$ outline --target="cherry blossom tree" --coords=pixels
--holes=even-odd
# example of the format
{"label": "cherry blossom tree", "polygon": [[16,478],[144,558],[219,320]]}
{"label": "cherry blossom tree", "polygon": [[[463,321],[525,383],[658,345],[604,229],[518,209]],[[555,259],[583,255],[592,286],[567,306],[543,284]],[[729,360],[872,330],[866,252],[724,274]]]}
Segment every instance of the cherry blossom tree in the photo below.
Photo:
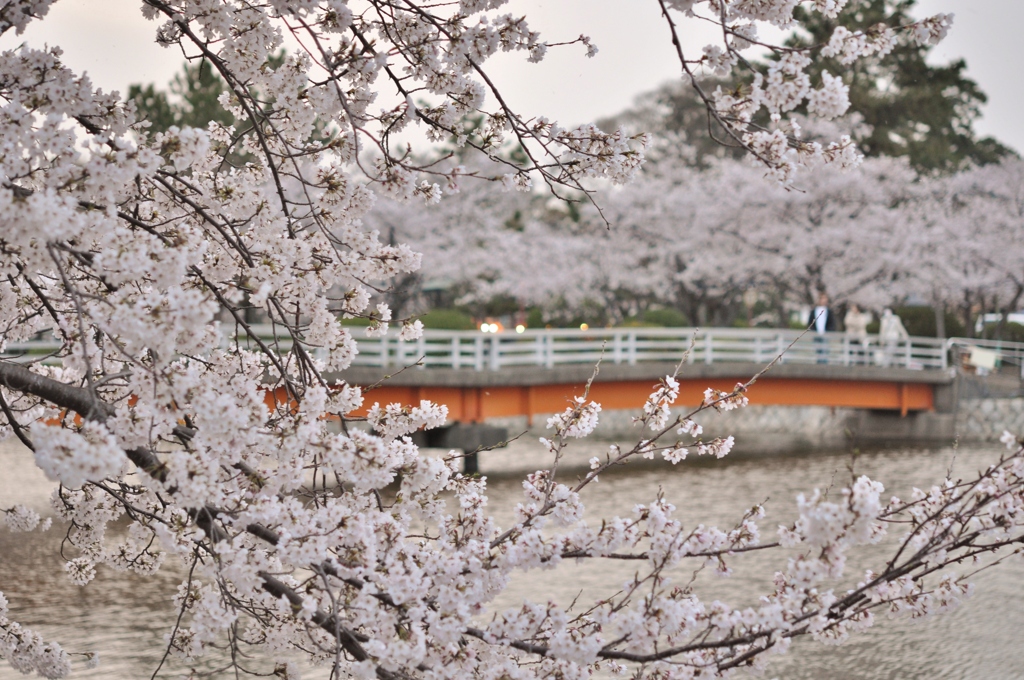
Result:
{"label": "cherry blossom tree", "polygon": [[[907,252],[899,243],[917,226],[906,220],[907,206],[916,199],[915,175],[903,161],[883,158],[866,161],[856,171],[843,173],[825,170],[803,179],[800,191],[753,192],[746,186],[726,177],[715,182],[718,186],[733,185],[744,187],[721,202],[728,205],[728,212],[719,219],[716,231],[724,239],[734,239],[744,247],[744,261],[755,263],[760,277],[769,281],[768,287],[797,303],[813,304],[818,292],[824,291],[837,301],[852,300],[863,306],[880,307],[899,297],[901,292],[890,285],[895,272],[902,272]],[[731,172],[743,172],[734,162]]]}
{"label": "cherry blossom tree", "polygon": [[[920,220],[920,201],[939,200],[901,160],[869,159],[852,171],[825,168],[802,178],[796,191],[766,185],[760,180],[764,170],[745,161],[715,160],[699,171],[684,163],[663,160],[629,185],[603,194],[599,211],[583,205],[575,222],[562,207],[542,194],[500,194],[488,199],[479,191],[467,190],[421,218],[417,206],[384,202],[367,221],[382,230],[396,225],[402,238],[422,254],[425,276],[451,281],[468,302],[509,294],[526,304],[551,309],[564,306],[579,310],[592,303],[608,310],[609,321],[616,322],[656,304],[683,310],[695,324],[731,324],[730,313],[747,289],[769,292],[791,307],[814,302],[818,291],[868,307],[882,307],[920,288],[908,281],[920,257],[938,258],[908,244],[919,233],[927,243],[928,231]],[[538,269],[549,273],[541,279],[535,275]]]}
{"label": "cherry blossom tree", "polygon": [[[686,527],[667,498],[642,499],[626,517],[588,517],[583,498],[602,472],[638,457],[724,456],[733,440],[703,440],[698,413],[743,406],[745,385],[728,394],[709,390],[696,411],[672,414],[679,383],[666,375],[643,411],[644,440],[628,450],[613,448],[576,482],[558,470],[566,446],[593,431],[601,409],[584,394],[549,422],[551,467],[528,476],[513,525],[499,527],[487,511],[486,479],[458,474],[455,459],[423,457],[406,435],[445,422],[444,407],[371,404],[364,420],[353,415],[371,396],[335,377],[352,362],[359,344],[338,317],[369,318],[368,334],[415,338],[421,327],[369,302],[373,291],[420,263],[410,247],[385,243],[362,223],[378,195],[431,202],[478,176],[514,190],[537,182],[554,193],[592,196],[593,182],[622,183],[635,177],[646,140],[588,125],[570,129],[509,110],[483,64],[500,50],[539,60],[550,46],[498,0],[434,4],[403,0],[142,1],[143,15],[158,22],[157,40],[216,70],[226,86],[220,101],[237,123],[150,133],[118,94],[102,92],[62,62],[59,48],[22,47],[0,53],[0,312],[2,345],[51,333],[61,348],[45,361],[0,359],[0,408],[4,433],[20,440],[57,487],[51,503],[66,532],[65,572],[85,587],[101,568],[151,575],[169,561],[185,574],[167,630],[169,652],[190,660],[226,644],[235,673],[298,677],[297,659],[328,665],[334,678],[587,677],[602,668],[656,678],[720,677],[783,652],[797,635],[835,642],[869,625],[880,610],[922,616],[953,608],[970,590],[960,562],[994,555],[1022,540],[1024,457],[1010,435],[1011,453],[973,480],[942,482],[907,499],[882,500],[883,485],[862,476],[841,491],[798,498],[799,520],[762,535],[759,505],[729,528]],[[748,90],[701,94],[736,142],[752,151],[772,179],[785,182],[807,164],[857,160],[848,140],[823,145],[803,142],[783,116],[801,103],[822,116],[841,114],[843,89],[838,76],[811,86],[802,69],[824,49],[859,54],[884,50],[901,32],[888,29],[881,35],[839,35],[822,49],[778,49],[780,62]],[[793,0],[659,0],[684,73],[727,72],[758,39],[758,24],[790,25]],[[499,610],[492,603],[515,573],[554,569],[567,560],[634,560],[635,583],[576,609],[534,602]],[[789,550],[771,591],[749,608],[703,601],[672,580],[675,567],[712,564],[724,572],[748,550]],[[17,623],[0,595],[0,655],[20,671],[57,679],[72,671],[69,652]],[[469,145],[501,169],[490,174],[397,143],[395,135],[407,129]],[[899,534],[895,553],[848,588],[838,587],[849,550],[878,540],[890,528]],[[679,20],[698,12],[721,26],[723,39],[695,59],[683,55]],[[9,0],[0,5],[0,31],[20,30],[46,14],[52,0]],[[40,530],[49,523],[25,507],[3,508],[7,526],[14,531]],[[950,22],[944,15],[905,27],[906,39],[937,41]],[[246,321],[249,307],[259,308],[278,330],[275,339],[262,338]],[[300,46],[273,69],[267,62],[286,42]],[[814,9],[834,16],[842,0],[815,0]],[[769,130],[751,123],[760,107],[776,119]],[[463,135],[468,116],[484,121],[480,135]]]}
{"label": "cherry blossom tree", "polygon": [[908,256],[921,265],[906,271],[908,284],[924,298],[932,301],[937,310],[949,308],[957,309],[972,334],[977,314],[987,312],[1006,313],[1018,309],[1024,297],[1024,259],[1017,249],[1006,246],[1019,238],[1024,222],[1024,166],[1019,159],[970,169],[952,176],[931,178],[923,183],[927,196],[910,218],[917,227],[910,231]]}
{"label": "cherry blossom tree", "polygon": [[630,186],[630,201],[620,201],[608,193],[601,195],[601,212],[584,208],[582,218],[574,222],[567,213],[567,204],[540,192],[497,192],[485,185],[470,185],[425,214],[419,206],[383,200],[365,222],[383,233],[394,228],[399,238],[423,255],[423,277],[449,282],[460,304],[479,304],[500,296],[512,297],[525,306],[538,306],[554,317],[563,312],[571,316],[591,306],[605,310],[610,321],[622,321],[641,299],[664,299],[669,293],[663,269],[657,266],[656,249],[662,240],[650,232],[639,234],[633,224],[646,220],[653,228],[664,227],[658,202],[642,205],[641,197],[651,196],[649,181]]}
{"label": "cherry blossom tree", "polygon": [[823,168],[801,178],[795,191],[758,182],[764,170],[743,160],[713,159],[702,170],[664,157],[629,185],[604,192],[599,210],[583,205],[574,216],[544,193],[491,193],[470,187],[423,216],[418,206],[384,201],[366,221],[382,230],[395,226],[402,239],[423,254],[424,276],[450,281],[468,303],[504,294],[551,311],[566,307],[579,313],[590,304],[608,310],[608,321],[617,322],[654,304],[680,309],[696,324],[729,324],[745,290],[755,289],[777,300],[783,309],[812,304],[821,290],[834,300],[876,309],[912,298],[927,300],[938,312],[956,308],[968,326],[979,312],[1015,311],[1021,302],[1020,253],[1005,245],[1014,241],[1021,228],[1021,162],[1014,159],[945,176],[918,176],[902,159],[869,158],[854,170]]}

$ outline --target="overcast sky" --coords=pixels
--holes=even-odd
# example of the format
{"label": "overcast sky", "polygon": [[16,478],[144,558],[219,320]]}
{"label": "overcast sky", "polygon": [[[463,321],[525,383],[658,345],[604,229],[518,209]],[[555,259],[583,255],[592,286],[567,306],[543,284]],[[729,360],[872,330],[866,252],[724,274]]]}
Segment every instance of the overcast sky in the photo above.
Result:
{"label": "overcast sky", "polygon": [[[554,49],[541,64],[528,64],[522,55],[495,58],[490,71],[512,106],[526,115],[544,115],[565,125],[585,122],[621,111],[637,96],[680,74],[655,0],[512,0],[509,11],[524,14],[549,43],[574,38],[582,33],[589,35],[600,50],[596,58],[586,59],[582,46]],[[0,39],[0,48],[9,48],[24,40],[36,46],[45,42],[63,47],[66,61],[73,68],[87,71],[99,87],[124,91],[131,82],[166,84],[183,62],[180,53],[157,46],[153,40],[156,24],[141,19],[138,0],[59,0],[43,22],[34,22],[20,39],[12,34]],[[1017,61],[1024,17],[1024,0],[918,0],[919,16],[948,11],[957,15],[949,38],[932,51],[936,64],[963,57],[968,63],[968,75],[976,80],[990,99],[977,126],[979,133],[992,135],[1020,151],[1024,151],[1024,128],[1020,125],[1024,96],[1024,76]],[[691,53],[711,41],[691,26],[684,26]]]}

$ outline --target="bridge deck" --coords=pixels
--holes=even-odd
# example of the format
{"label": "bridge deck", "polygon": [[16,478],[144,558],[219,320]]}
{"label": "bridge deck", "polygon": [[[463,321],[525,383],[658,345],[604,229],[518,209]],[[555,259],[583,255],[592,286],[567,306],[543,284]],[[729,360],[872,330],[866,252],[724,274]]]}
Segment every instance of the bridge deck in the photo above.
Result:
{"label": "bridge deck", "polygon": [[[594,369],[586,366],[561,366],[553,368],[522,367],[488,371],[457,369],[408,370],[393,374],[381,368],[354,368],[336,376],[352,384],[365,386],[383,384],[366,394],[366,402],[417,404],[422,398],[447,405],[451,421],[476,422],[495,417],[526,416],[563,411],[573,396],[581,394]],[[898,411],[903,413],[941,408],[954,378],[948,371],[927,371],[893,368],[784,364],[775,366],[747,392],[751,404],[805,406],[809,405]],[[673,372],[675,365],[650,363],[638,365],[602,365],[589,395],[605,409],[640,409],[658,379]],[[678,378],[680,385],[679,405],[701,404],[706,387],[731,391],[737,382],[745,381],[762,369],[764,364],[737,363],[687,366]]]}

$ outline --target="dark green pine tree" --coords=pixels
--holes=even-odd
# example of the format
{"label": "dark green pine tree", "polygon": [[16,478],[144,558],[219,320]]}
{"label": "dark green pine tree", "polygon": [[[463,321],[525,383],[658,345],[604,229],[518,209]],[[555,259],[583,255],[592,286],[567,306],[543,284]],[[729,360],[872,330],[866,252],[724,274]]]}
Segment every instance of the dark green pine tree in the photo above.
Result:
{"label": "dark green pine tree", "polygon": [[218,98],[226,88],[225,83],[208,62],[202,61],[184,64],[182,72],[176,75],[170,85],[170,94],[158,89],[152,84],[145,86],[134,84],[129,87],[127,98],[135,102],[140,118],[151,123],[149,130],[153,133],[165,131],[174,124],[178,126],[205,127],[211,121],[217,121],[226,125],[235,125],[234,117],[220,106]]}
{"label": "dark green pine tree", "polygon": [[[238,134],[251,134],[253,126],[248,120],[239,121],[228,111],[223,108],[218,100],[221,94],[228,89],[225,82],[206,60],[184,63],[181,73],[176,74],[167,91],[158,89],[152,84],[145,85],[135,84],[129,86],[128,99],[135,102],[139,119],[151,122],[148,131],[152,134],[165,131],[172,126],[204,128],[212,121],[235,127]],[[325,121],[317,120],[311,141],[326,142],[331,138],[332,131]],[[253,159],[238,152],[236,144],[225,150],[225,162],[238,166]],[[282,50],[268,58],[267,67],[277,70],[284,62],[286,53]],[[273,100],[265,102],[269,110],[273,108]]]}
{"label": "dark green pine tree", "polygon": [[[907,156],[914,167],[923,171],[953,171],[969,163],[982,164],[992,163],[1015,152],[990,137],[978,138],[973,127],[987,98],[975,82],[965,75],[966,62],[961,59],[940,67],[926,63],[930,48],[901,39],[894,51],[882,58],[868,57],[847,66],[834,59],[816,58],[810,70],[813,84],[820,83],[822,70],[841,76],[850,89],[850,111],[859,113],[871,128],[871,133],[859,141],[862,149],[867,156]],[[820,13],[801,7],[794,13],[807,32],[790,37],[789,45],[824,45],[840,23],[854,30],[866,30],[879,24],[896,27],[912,23],[915,0],[851,0],[837,19],[829,19]]]}
{"label": "dark green pine tree", "polygon": [[[850,89],[850,113],[859,113],[871,132],[857,141],[867,156],[906,156],[915,168],[924,172],[952,172],[969,163],[987,164],[1016,153],[991,137],[978,138],[973,127],[987,98],[975,82],[965,76],[966,64],[963,60],[936,66],[926,62],[930,47],[917,46],[903,38],[893,52],[881,58],[872,56],[846,66],[835,59],[816,58],[809,70],[813,86],[820,86],[822,70],[841,76]],[[649,153],[652,163],[668,157],[701,166],[711,157],[744,156],[717,122],[709,119],[703,104],[689,85],[676,81],[639,97],[631,109],[598,123],[607,130],[619,124],[654,133],[660,144]],[[840,22],[853,30],[865,30],[882,23],[894,27],[912,23],[915,0],[851,0],[838,20],[830,20],[818,12],[799,7],[795,12],[806,31],[789,38],[790,46],[824,46]],[[719,85],[728,90],[735,84],[706,78],[701,85],[709,93]],[[769,125],[763,109],[756,123]],[[739,78],[749,84],[750,76]]]}
{"label": "dark green pine tree", "polygon": [[135,102],[140,119],[150,122],[149,130],[151,134],[165,131],[170,127],[177,124],[177,110],[168,100],[167,93],[156,89],[153,83],[145,86],[134,84],[129,86],[128,99]]}
{"label": "dark green pine tree", "polygon": [[196,127],[205,127],[211,120],[226,125],[235,125],[234,116],[220,105],[217,98],[228,88],[213,66],[204,60],[185,65],[182,72],[176,75],[170,86],[171,93],[179,98],[182,105],[179,109],[179,126],[184,125]]}

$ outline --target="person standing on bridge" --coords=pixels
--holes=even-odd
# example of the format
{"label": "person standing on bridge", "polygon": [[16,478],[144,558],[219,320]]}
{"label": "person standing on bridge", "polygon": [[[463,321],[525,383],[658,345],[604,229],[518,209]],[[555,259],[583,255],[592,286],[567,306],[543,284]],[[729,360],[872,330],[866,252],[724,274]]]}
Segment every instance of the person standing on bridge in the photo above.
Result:
{"label": "person standing on bridge", "polygon": [[909,339],[909,335],[899,316],[893,313],[891,309],[885,308],[880,320],[879,339],[884,348],[883,355],[883,365],[888,366],[892,364],[895,357],[898,344]]}
{"label": "person standing on bridge", "polygon": [[865,311],[861,311],[857,303],[852,303],[844,317],[844,326],[846,334],[850,338],[850,342],[855,364],[865,363],[868,352],[869,343],[867,329],[868,324],[872,321],[872,313]]}
{"label": "person standing on bridge", "polygon": [[818,364],[824,364],[828,363],[828,349],[826,333],[837,330],[836,326],[835,315],[828,305],[829,299],[826,293],[822,292],[818,294],[817,305],[813,311],[812,322],[816,331],[815,343],[819,345],[816,351]]}

